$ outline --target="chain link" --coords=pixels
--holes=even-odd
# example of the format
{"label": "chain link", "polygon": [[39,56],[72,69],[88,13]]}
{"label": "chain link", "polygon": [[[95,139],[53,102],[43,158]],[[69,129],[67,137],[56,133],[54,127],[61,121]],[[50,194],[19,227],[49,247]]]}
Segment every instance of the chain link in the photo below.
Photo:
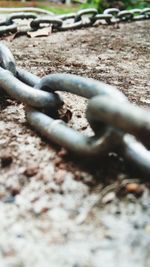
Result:
{"label": "chain link", "polygon": [[[44,77],[40,78],[25,70],[17,67],[15,60],[10,50],[1,42],[0,45],[0,91],[3,90],[11,97],[24,103],[27,120],[31,126],[48,139],[58,144],[79,155],[89,156],[104,155],[112,151],[116,152],[124,158],[133,163],[146,174],[150,175],[150,153],[148,149],[150,148],[150,111],[136,106],[130,103],[124,95],[114,87],[95,80],[75,75],[67,74],[51,74]],[[98,20],[103,20],[107,23],[114,23],[124,21],[132,21],[150,18],[150,9],[146,9],[142,10],[136,9],[129,11],[120,11],[117,9],[106,9],[103,14],[98,14],[96,9],[88,9],[80,12],[57,16],[51,15],[44,17],[38,17],[32,14],[12,14],[7,17],[6,24],[2,22],[0,28],[0,34],[2,27],[10,27],[14,25],[14,20],[18,19],[33,19],[30,26],[35,29],[43,27],[43,23],[51,24],[53,29],[58,30],[63,30],[79,28],[85,26],[93,25]],[[89,99],[87,105],[86,116],[89,123],[94,132],[93,137],[88,137],[70,128],[61,120],[56,120],[45,113],[44,110],[48,108],[49,110],[54,109],[56,110],[63,105],[63,101],[58,92],[60,91],[67,92]],[[85,24],[83,17],[89,17]]]}
{"label": "chain link", "polygon": [[13,33],[17,32],[17,25],[14,23],[10,24],[12,25],[6,25],[6,24],[1,26],[0,24],[0,36],[2,36],[2,35],[10,33],[10,32]]}
{"label": "chain link", "polygon": [[62,25],[63,24],[62,20],[58,19],[60,18],[46,17],[40,17],[42,18],[37,18],[33,20],[30,24],[31,28],[34,28],[32,29],[36,30],[40,28],[43,28],[42,24],[45,25],[45,24],[48,25],[52,25],[52,29],[59,29]]}
{"label": "chain link", "polygon": [[6,24],[9,25],[13,23],[15,21],[13,20],[22,19],[20,20],[27,19],[36,19],[37,17],[37,15],[33,13],[25,13],[21,12],[23,13],[15,13],[8,15],[5,21]]}

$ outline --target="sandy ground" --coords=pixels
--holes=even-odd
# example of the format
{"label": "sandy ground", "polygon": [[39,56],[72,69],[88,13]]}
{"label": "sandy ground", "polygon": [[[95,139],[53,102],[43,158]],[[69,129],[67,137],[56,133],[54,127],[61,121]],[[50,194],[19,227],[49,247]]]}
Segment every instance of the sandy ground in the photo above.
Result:
{"label": "sandy ground", "polygon": [[[149,210],[149,184],[143,182],[143,178],[137,172],[133,173],[123,160],[113,155],[95,164],[74,159],[60,148],[38,136],[36,132],[30,128],[25,119],[23,105],[0,94],[0,101],[0,185],[0,267],[47,267],[51,266],[56,267],[146,267],[150,265],[149,251],[150,239]],[[4,41],[12,51],[18,65],[41,77],[47,74],[59,72],[71,73],[90,77],[114,85],[124,93],[130,101],[144,107],[148,106],[150,93],[149,88],[150,63],[149,58],[150,49],[149,42],[150,30],[149,32],[150,21],[145,21],[115,26],[104,26],[67,32],[55,33],[48,37],[32,38],[24,36],[11,40],[5,37]],[[80,131],[88,134],[90,130],[84,115],[86,100],[64,93],[65,105],[65,111],[69,110],[72,114],[70,125]]]}

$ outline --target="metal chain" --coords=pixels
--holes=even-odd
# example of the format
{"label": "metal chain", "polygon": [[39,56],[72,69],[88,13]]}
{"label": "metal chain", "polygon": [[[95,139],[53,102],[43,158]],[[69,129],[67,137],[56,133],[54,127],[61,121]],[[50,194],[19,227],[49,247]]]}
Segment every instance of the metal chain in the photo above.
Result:
{"label": "metal chain", "polygon": [[[10,96],[24,103],[26,116],[28,123],[37,131],[48,139],[79,155],[90,156],[102,156],[114,151],[133,164],[145,174],[150,174],[150,153],[148,149],[150,148],[150,111],[134,105],[129,102],[122,92],[111,86],[99,81],[75,75],[67,74],[50,74],[40,79],[40,78],[25,70],[17,67],[15,60],[10,50],[1,42],[0,45],[0,91],[5,91]],[[82,24],[82,19],[84,15],[90,15],[89,21],[91,25],[100,19],[104,19],[107,23],[111,23],[123,21],[130,21],[150,18],[150,9],[125,11],[118,11],[118,9],[106,9],[103,14],[97,14],[96,9],[88,9],[73,14],[57,16],[50,16],[40,20],[38,17],[33,19],[31,23],[32,27],[37,28],[41,27],[41,23],[51,23],[55,29],[63,30],[66,28],[73,28]],[[61,120],[56,120],[44,113],[45,109],[56,110],[63,105],[63,100],[57,92],[63,91],[78,95],[89,99],[86,112],[86,116],[89,123],[94,132],[94,136],[90,137],[85,136],[69,127]],[[12,26],[13,19],[24,18],[33,18],[33,14],[22,14],[10,15],[7,19],[7,27]],[[73,24],[64,25],[64,21],[72,19],[74,20]]]}
{"label": "metal chain", "polygon": [[[90,8],[81,10],[76,13],[67,14],[61,15],[57,15],[51,12],[36,8],[16,8],[11,9],[7,8],[0,8],[0,13],[11,12],[15,11],[17,13],[10,14],[6,16],[7,17],[0,22],[0,35],[6,34],[10,32],[18,32],[18,27],[15,22],[16,20],[21,19],[30,19],[30,29],[27,29],[27,31],[35,31],[46,26],[52,25],[52,31],[64,31],[74,29],[79,29],[85,27],[89,27],[94,26],[97,21],[101,21],[105,24],[113,24],[123,22],[130,22],[150,19],[150,8],[140,9],[125,10],[121,11],[115,8],[106,9],[103,14],[99,14],[96,8]],[[38,13],[43,13],[45,16],[38,15]]]}

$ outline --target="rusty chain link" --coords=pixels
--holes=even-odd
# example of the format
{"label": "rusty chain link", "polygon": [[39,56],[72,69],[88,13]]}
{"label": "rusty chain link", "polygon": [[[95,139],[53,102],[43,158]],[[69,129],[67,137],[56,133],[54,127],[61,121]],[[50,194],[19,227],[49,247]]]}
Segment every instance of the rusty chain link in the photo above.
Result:
{"label": "rusty chain link", "polygon": [[[1,42],[0,45],[0,92],[3,90],[10,96],[24,103],[27,120],[31,126],[48,139],[58,144],[79,155],[91,156],[100,155],[105,155],[112,151],[117,153],[124,158],[136,165],[138,169],[149,175],[150,173],[150,111],[134,105],[130,103],[124,95],[114,87],[93,79],[85,78],[76,75],[66,74],[51,74],[44,77],[40,78],[25,70],[17,67],[15,60],[10,50]],[[136,9],[128,11],[120,11],[117,9],[106,9],[103,14],[98,14],[97,9],[86,9],[76,13],[58,16],[51,15],[41,18],[31,13],[20,13],[8,15],[6,20],[0,23],[0,33],[5,32],[3,27],[7,27],[14,26],[14,19],[33,19],[30,24],[32,28],[37,29],[43,25],[43,23],[52,24],[55,30],[64,30],[68,29],[79,28],[83,26],[92,25],[98,20],[105,20],[108,24],[123,21],[132,21],[150,18],[150,9],[147,8],[142,10]],[[89,123],[94,132],[93,137],[88,137],[70,128],[61,120],[57,120],[47,115],[44,111],[46,109],[53,109],[57,110],[63,105],[63,101],[58,92],[65,91],[89,99],[86,112],[86,116]],[[83,16],[88,16],[88,20],[83,23]],[[63,23],[69,20],[74,20],[65,24]]]}

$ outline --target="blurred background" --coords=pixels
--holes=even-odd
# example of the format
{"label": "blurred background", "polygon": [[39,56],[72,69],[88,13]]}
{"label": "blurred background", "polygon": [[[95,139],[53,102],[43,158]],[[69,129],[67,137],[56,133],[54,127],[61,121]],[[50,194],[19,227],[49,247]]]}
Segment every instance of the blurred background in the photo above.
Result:
{"label": "blurred background", "polygon": [[20,6],[38,7],[46,9],[58,14],[65,13],[74,12],[80,9],[93,7],[97,8],[101,13],[105,8],[114,7],[121,9],[141,8],[148,7],[150,6],[150,0],[144,0],[146,1],[138,0],[88,0],[19,0],[4,0],[6,1],[0,0],[0,7],[22,7]]}

